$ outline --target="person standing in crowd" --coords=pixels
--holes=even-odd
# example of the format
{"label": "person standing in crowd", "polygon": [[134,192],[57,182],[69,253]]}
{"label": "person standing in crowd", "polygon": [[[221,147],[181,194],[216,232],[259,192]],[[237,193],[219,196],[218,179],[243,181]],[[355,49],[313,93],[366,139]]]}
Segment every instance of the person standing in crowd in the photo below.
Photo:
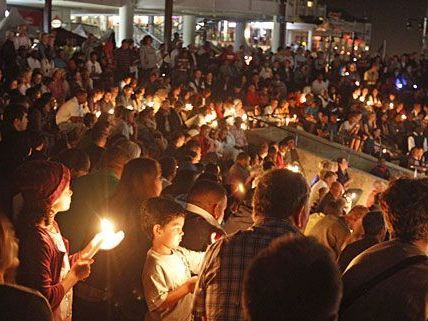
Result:
{"label": "person standing in crowd", "polygon": [[128,39],[124,39],[123,41],[122,39],[121,47],[117,49],[114,53],[115,73],[115,80],[117,81],[121,80],[127,75],[130,73],[131,60],[131,53],[129,47],[129,41]]}
{"label": "person standing in crowd", "polygon": [[[146,253],[149,248],[147,237],[141,233],[139,218],[139,208],[144,201],[150,198],[159,196],[161,192],[161,178],[160,167],[157,161],[145,158],[137,158],[128,162],[125,166],[120,180],[112,196],[107,199],[99,212],[112,221],[118,230],[124,230],[125,238],[122,243],[114,250],[97,255],[97,260],[92,264],[92,275],[76,287],[75,296],[74,321],[114,321],[119,320],[124,321],[141,320],[145,312],[145,302],[141,299],[143,292],[141,281],[142,270]],[[87,234],[91,235],[96,231],[88,228]],[[123,273],[123,266],[126,266],[126,273]],[[90,226],[97,227],[97,223]]]}
{"label": "person standing in crowd", "polygon": [[400,178],[390,184],[386,191],[382,194],[381,203],[387,227],[392,239],[374,246],[365,251],[354,259],[343,274],[344,293],[340,311],[340,320],[352,321],[357,320],[369,320],[376,316],[376,320],[426,320],[427,316],[428,278],[426,276],[428,272],[428,206],[426,201],[428,197],[428,179],[424,178],[420,179]]}
{"label": "person standing in crowd", "polygon": [[208,321],[217,320],[244,320],[241,301],[241,296],[243,288],[243,278],[244,270],[257,253],[268,246],[273,239],[287,234],[300,234],[299,229],[304,229],[308,215],[308,209],[309,187],[301,174],[285,170],[273,170],[265,174],[260,180],[255,192],[253,202],[253,216],[255,223],[252,228],[221,239],[212,245],[207,252],[196,289],[193,310],[194,316]]}
{"label": "person standing in crowd", "polygon": [[187,212],[185,223],[183,229],[184,234],[182,244],[185,248],[196,251],[204,251],[214,242],[226,234],[222,226],[227,203],[226,190],[218,183],[207,180],[200,179],[195,182],[187,195],[186,204],[185,208]]}
{"label": "person standing in crowd", "polygon": [[152,245],[147,254],[142,276],[145,297],[149,310],[146,316],[146,320],[183,320],[191,320],[192,296],[198,277],[193,275],[198,274],[204,256],[204,252],[194,252],[179,246],[183,235],[183,230],[185,211],[178,203],[166,198],[150,198],[141,207],[141,223],[143,230],[151,239]]}
{"label": "person standing in crowd", "polygon": [[386,232],[385,224],[382,212],[369,212],[363,219],[362,223],[364,232],[364,234],[362,238],[358,240],[347,245],[343,250],[340,255],[338,259],[338,263],[341,271],[344,272],[347,267],[352,260],[367,249],[385,240]]}
{"label": "person standing in crowd", "polygon": [[72,193],[69,186],[71,177],[70,172],[65,166],[58,163],[43,161],[34,161],[25,163],[19,170],[19,176],[20,188],[24,201],[23,209],[18,218],[18,234],[20,241],[19,259],[20,263],[17,275],[18,283],[40,291],[48,300],[53,312],[55,321],[71,320],[72,308],[72,289],[76,284],[89,276],[91,260],[85,256],[91,251],[93,244],[89,243],[84,250],[73,255],[69,256],[68,241],[62,237],[60,229],[55,219],[58,212],[67,211],[70,205]]}
{"label": "person standing in crowd", "polygon": [[141,74],[140,80],[143,84],[148,79],[152,72],[156,71],[157,67],[157,59],[158,61],[156,50],[152,45],[153,41],[153,37],[146,35],[141,42],[140,52]]}
{"label": "person standing in crowd", "polygon": [[334,258],[337,259],[344,247],[354,239],[358,239],[363,235],[362,226],[362,221],[368,210],[365,206],[358,205],[353,207],[349,213],[345,215],[339,212],[328,213],[323,217],[309,229],[305,229],[305,235],[314,237],[322,244],[331,251]]}

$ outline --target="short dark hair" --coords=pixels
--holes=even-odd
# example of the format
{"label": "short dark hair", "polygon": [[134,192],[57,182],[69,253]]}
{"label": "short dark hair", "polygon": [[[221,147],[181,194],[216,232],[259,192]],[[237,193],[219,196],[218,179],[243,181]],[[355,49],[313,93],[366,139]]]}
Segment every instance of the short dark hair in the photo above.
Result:
{"label": "short dark hair", "polygon": [[91,164],[90,159],[87,153],[81,149],[77,149],[73,148],[74,149],[65,149],[58,154],[55,158],[55,161],[59,162],[66,166],[70,171],[75,170],[73,171],[85,170],[89,171]]}
{"label": "short dark hair", "polygon": [[240,152],[237,156],[236,161],[246,160],[246,159],[250,158],[250,155],[248,153],[244,152]]}
{"label": "short dark hair", "polygon": [[286,236],[275,240],[265,249],[258,253],[246,272],[244,279],[243,302],[244,310],[248,320],[255,321],[273,320],[278,321],[283,321],[287,320],[300,321],[328,320],[332,315],[337,314],[342,293],[342,284],[339,269],[327,249],[311,237],[291,236]]}
{"label": "short dark hair", "polygon": [[21,120],[27,112],[27,111],[25,107],[21,105],[7,105],[3,113],[4,121],[12,125],[15,120]]}
{"label": "short dark hair", "polygon": [[387,189],[382,195],[381,200],[381,206],[385,215],[385,219],[389,232],[395,237],[401,240],[408,241],[424,240],[428,238],[428,178],[414,179],[403,177],[392,182]]}
{"label": "short dark hair", "polygon": [[171,157],[166,157],[159,160],[161,161],[159,161],[161,168],[162,176],[166,178],[167,177],[171,176],[175,171],[176,173],[177,163],[177,162],[175,158]]}
{"label": "short dark hair", "polygon": [[156,225],[164,226],[174,219],[178,217],[185,217],[185,212],[183,208],[178,203],[173,200],[169,198],[163,197],[157,197],[155,198],[151,198],[143,202],[140,208],[140,220],[142,229],[152,240],[154,236],[153,233],[153,227]]}
{"label": "short dark hair", "polygon": [[337,175],[335,172],[331,171],[327,171],[321,176],[323,176],[322,179],[327,179],[334,176],[338,176]]}
{"label": "short dark hair", "polygon": [[274,169],[276,170],[269,171],[262,176],[256,188],[253,199],[253,211],[256,216],[284,218],[287,218],[295,214],[305,206],[307,205],[310,189],[304,177],[299,173],[295,173],[286,169]]}
{"label": "short dark hair", "polygon": [[378,235],[385,227],[385,223],[384,221],[382,212],[378,211],[373,211],[368,213],[367,213],[365,217],[363,219],[362,223],[365,235],[374,236]]}
{"label": "short dark hair", "polygon": [[198,202],[203,198],[209,195],[215,197],[216,199],[220,199],[226,196],[227,193],[223,186],[213,181],[209,180],[205,180],[201,179],[196,181],[191,188],[188,193],[187,197],[187,201],[190,203]]}

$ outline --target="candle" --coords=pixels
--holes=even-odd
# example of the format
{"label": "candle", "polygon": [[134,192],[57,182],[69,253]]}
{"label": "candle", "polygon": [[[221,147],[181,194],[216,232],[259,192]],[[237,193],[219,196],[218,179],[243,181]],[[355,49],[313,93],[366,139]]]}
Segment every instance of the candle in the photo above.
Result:
{"label": "candle", "polygon": [[101,232],[96,235],[94,240],[94,244],[90,250],[86,255],[87,258],[91,259],[97,254],[100,249],[107,250],[113,249],[115,247],[122,241],[124,237],[124,231],[114,232],[114,225],[107,219],[101,219],[100,226],[101,224]]}

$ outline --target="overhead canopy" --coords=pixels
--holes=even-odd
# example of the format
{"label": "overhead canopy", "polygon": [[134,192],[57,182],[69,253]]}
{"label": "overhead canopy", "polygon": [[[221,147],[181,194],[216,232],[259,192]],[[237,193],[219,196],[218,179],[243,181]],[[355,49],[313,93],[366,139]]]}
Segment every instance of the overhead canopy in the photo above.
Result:
{"label": "overhead canopy", "polygon": [[0,36],[1,38],[5,38],[6,31],[8,31],[15,30],[18,26],[23,25],[29,25],[29,24],[19,13],[17,8],[11,8],[9,15],[0,21]]}
{"label": "overhead canopy", "polygon": [[66,44],[66,40],[69,39],[72,41],[73,45],[77,46],[81,46],[82,44],[86,39],[78,34],[74,33],[63,28],[56,28],[51,31],[56,35],[55,40],[55,44],[58,46],[63,46]]}
{"label": "overhead canopy", "polygon": [[88,38],[88,35],[91,34],[98,38],[101,34],[100,33],[99,27],[90,25],[78,24],[72,24],[72,29],[74,26],[73,32],[83,37]]}

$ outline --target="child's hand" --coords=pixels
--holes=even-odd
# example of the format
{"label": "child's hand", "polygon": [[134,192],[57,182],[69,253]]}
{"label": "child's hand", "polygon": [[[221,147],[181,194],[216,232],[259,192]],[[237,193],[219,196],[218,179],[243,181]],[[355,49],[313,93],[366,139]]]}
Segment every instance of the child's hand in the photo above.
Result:
{"label": "child's hand", "polygon": [[71,267],[70,271],[77,280],[81,281],[89,277],[91,271],[90,266],[94,261],[90,259],[80,259]]}
{"label": "child's hand", "polygon": [[188,288],[189,293],[193,293],[195,289],[196,284],[198,280],[198,276],[195,276],[191,277],[188,281],[187,279],[186,284]]}

